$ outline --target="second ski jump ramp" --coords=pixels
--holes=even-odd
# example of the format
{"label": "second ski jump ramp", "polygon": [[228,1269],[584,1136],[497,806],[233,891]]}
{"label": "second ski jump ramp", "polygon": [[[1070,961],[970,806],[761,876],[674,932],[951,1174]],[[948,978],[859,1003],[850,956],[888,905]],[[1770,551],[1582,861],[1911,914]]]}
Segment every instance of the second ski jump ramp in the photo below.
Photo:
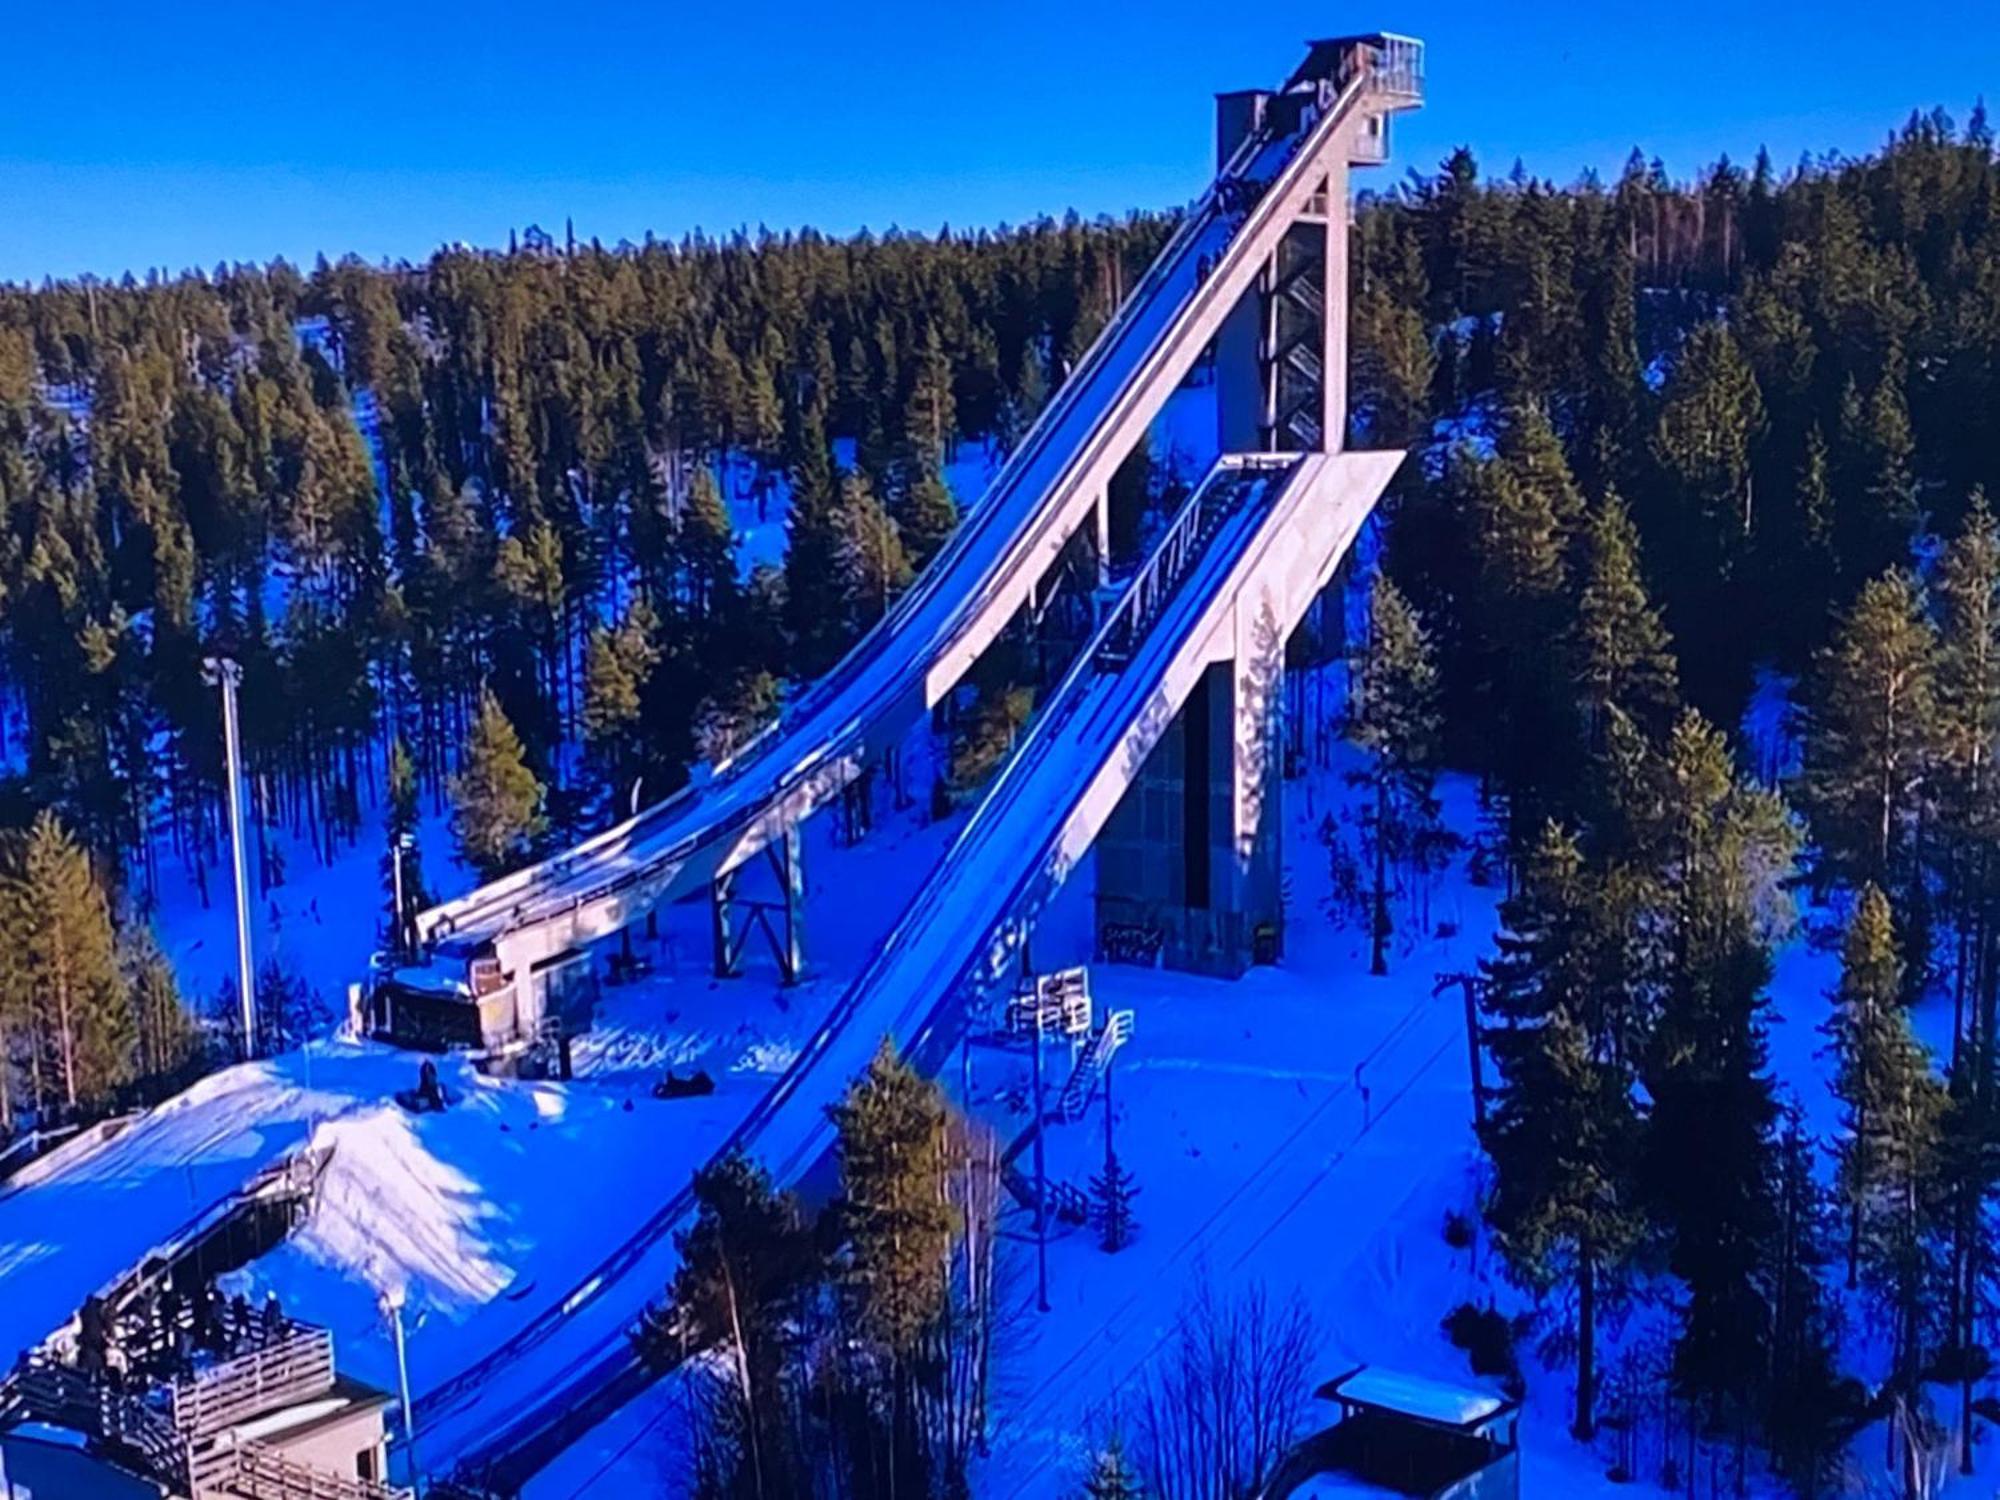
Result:
{"label": "second ski jump ramp", "polygon": [[[1239,674],[1263,674],[1310,603],[1326,585],[1404,455],[1378,452],[1225,458],[1204,481],[1048,704],[918,897],[776,1086],[717,1151],[751,1153],[785,1182],[798,1181],[832,1144],[827,1106],[837,1100],[886,1034],[933,1067],[956,1042],[967,1005],[1018,970],[1021,935],[1081,860],[1200,676],[1216,663],[1234,663]],[[419,1441],[432,1462],[459,1460],[473,1473],[515,1455],[633,1363],[628,1330],[668,1283],[677,1261],[672,1236],[693,1211],[692,1189],[681,1192],[566,1299],[505,1345],[419,1402]],[[1275,732],[1271,720],[1245,713],[1246,736]],[[1180,549],[1173,577],[1161,576],[1162,559]]]}

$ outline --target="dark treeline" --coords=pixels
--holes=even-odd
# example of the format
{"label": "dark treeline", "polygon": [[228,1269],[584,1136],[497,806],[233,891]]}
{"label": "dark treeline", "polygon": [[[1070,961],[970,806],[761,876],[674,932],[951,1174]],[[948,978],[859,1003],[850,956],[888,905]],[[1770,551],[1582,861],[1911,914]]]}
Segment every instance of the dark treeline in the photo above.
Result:
{"label": "dark treeline", "polygon": [[[727,755],[774,711],[780,683],[822,672],[888,604],[956,524],[945,465],[959,441],[1013,442],[1155,252],[1171,219],[1140,215],[1119,223],[1045,222],[1013,232],[829,240],[812,234],[561,250],[537,234],[504,255],[448,250],[421,267],[219,267],[211,274],[0,289],[0,640],[9,708],[0,822],[22,828],[45,810],[88,852],[113,913],[145,914],[163,850],[187,864],[206,896],[225,849],[218,705],[203,659],[224,652],[243,662],[242,716],[260,889],[283,882],[284,828],[329,860],[360,836],[386,786],[392,837],[415,832],[422,799],[452,797],[458,853],[485,874],[510,866],[552,837],[674,790],[695,758]],[[0,1114],[81,1034],[74,1019],[48,1017],[31,973],[0,1023]],[[793,496],[786,566],[740,577],[718,472],[735,472],[761,504],[781,479]],[[99,986],[121,1037],[132,1031],[122,988]],[[88,1076],[81,1097],[99,1100],[124,1066]],[[851,440],[850,469],[835,465],[834,439]]]}
{"label": "dark treeline", "polygon": [[[956,516],[942,466],[961,437],[1010,443],[1150,258],[1169,221],[1141,216],[1119,224],[1046,223],[1017,232],[832,241],[811,235],[560,251],[539,237],[508,255],[444,252],[422,267],[219,268],[210,276],[0,292],[0,466],[8,676],[24,718],[22,802],[59,808],[99,857],[146,889],[154,818],[191,852],[214,843],[219,733],[200,658],[224,648],[245,661],[244,734],[263,818],[311,830],[324,849],[355,834],[374,765],[400,735],[422,785],[442,788],[488,686],[567,818],[589,815],[593,793],[672,790],[703,740],[727,745],[776,680],[821,671],[946,536]],[[786,475],[795,489],[791,579],[738,580],[711,466],[724,453],[749,466],[759,489]],[[379,428],[382,481],[352,416],[357,394]],[[854,441],[854,473],[835,472],[833,436]]]}
{"label": "dark treeline", "polygon": [[[1743,172],[1724,162],[1679,191],[1637,157],[1617,184],[1483,183],[1463,152],[1361,216],[1355,292],[1359,425],[1376,441],[1420,444],[1443,417],[1448,438],[1398,479],[1387,567],[1394,580],[1364,642],[1360,723],[1384,755],[1384,785],[1411,769],[1377,725],[1439,726],[1438,760],[1479,773],[1500,826],[1504,932],[1481,980],[1486,1040],[1498,1072],[1480,1134],[1493,1171],[1485,1212],[1509,1272],[1545,1300],[1544,1351],[1574,1365],[1576,1432],[1615,1418],[1621,1468],[1637,1463],[1636,1428],[1669,1413],[1657,1478],[1741,1489],[1753,1448],[1805,1492],[1823,1486],[1849,1433],[1884,1419],[1895,1473],[1911,1494],[1937,1454],[1970,1465],[1974,1390],[1988,1368],[1992,1310],[1999,807],[1987,767],[2000,741],[2000,538],[1983,495],[2000,477],[2000,173],[1982,111],[1962,132],[1941,115],[1914,119],[1874,158]],[[1765,1018],[1773,958],[1801,879],[1844,935],[1842,977],[1821,1014],[1843,1129],[1814,1142],[1771,1075]],[[1760,669],[1797,679],[1804,766],[1780,791],[1746,777],[1729,742]],[[1663,1295],[1673,1312],[1665,1350],[1623,1345],[1609,1370],[1598,1358],[1606,1318]],[[1950,1055],[1933,1060],[1910,1026],[1908,1005],[1943,988],[1956,1000]]]}

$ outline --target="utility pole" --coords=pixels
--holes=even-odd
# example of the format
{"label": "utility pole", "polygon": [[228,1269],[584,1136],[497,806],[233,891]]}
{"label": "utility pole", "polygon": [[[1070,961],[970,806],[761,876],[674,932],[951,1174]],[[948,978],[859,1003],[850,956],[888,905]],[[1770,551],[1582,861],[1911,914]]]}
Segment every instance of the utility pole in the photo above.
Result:
{"label": "utility pole", "polygon": [[397,1363],[402,1420],[408,1457],[407,1469],[413,1492],[421,1496],[422,1482],[414,1433],[413,1403],[411,1398],[404,1328],[402,1318],[405,1296],[401,1286],[391,1286],[381,1293],[380,1309],[391,1324]]}
{"label": "utility pole", "polygon": [[238,940],[239,982],[245,1059],[256,1056],[254,992],[250,921],[240,784],[241,774],[237,698],[241,677],[241,665],[233,659],[212,657],[204,660],[204,682],[221,688],[227,783],[234,875]]}

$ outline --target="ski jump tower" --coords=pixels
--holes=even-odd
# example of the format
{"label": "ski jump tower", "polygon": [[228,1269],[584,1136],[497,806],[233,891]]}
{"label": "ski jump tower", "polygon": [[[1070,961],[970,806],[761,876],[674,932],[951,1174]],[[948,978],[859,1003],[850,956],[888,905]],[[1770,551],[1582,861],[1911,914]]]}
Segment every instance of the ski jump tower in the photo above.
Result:
{"label": "ski jump tower", "polygon": [[[1297,623],[1260,610],[1245,618],[1233,658],[1210,664],[1099,837],[1097,911],[1100,949],[1157,952],[1169,966],[1233,975],[1282,953],[1281,822],[1283,680],[1287,639]],[[1221,93],[1215,102],[1218,182],[1229,183],[1232,163],[1249,143],[1295,129],[1298,113],[1318,107],[1332,112],[1356,71],[1366,71],[1369,104],[1342,117],[1265,232],[1271,246],[1214,336],[1214,366],[1222,453],[1341,453],[1348,429],[1349,171],[1387,161],[1390,114],[1422,102],[1422,43],[1383,34],[1320,41],[1282,89]]]}
{"label": "ski jump tower", "polygon": [[[781,969],[804,962],[791,907],[799,887],[798,826],[903,744],[994,641],[1092,549],[1099,564],[1093,631],[923,885],[787,1067],[714,1150],[754,1156],[783,1184],[800,1182],[833,1145],[829,1111],[887,1034],[932,1072],[954,1055],[970,1011],[1018,978],[1037,916],[1095,852],[1101,941],[1138,936],[1171,962],[1227,974],[1279,951],[1279,751],[1286,643],[1321,598],[1404,455],[1346,449],[1348,179],[1351,168],[1386,160],[1390,117],[1422,102],[1422,46],[1408,38],[1378,34],[1318,42],[1279,89],[1225,95],[1217,105],[1219,172],[941,553],[876,628],[738,764],[562,854],[417,916],[415,952],[383,974],[377,993],[468,1039],[524,1031],[557,1003],[556,977],[669,900],[709,899],[720,960],[730,959],[757,862],[772,865],[785,922],[770,921]],[[634,1362],[628,1328],[678,1264],[673,1235],[697,1210],[683,1188],[580,1283],[417,1404],[425,1455],[469,1473],[518,1479],[558,1445],[581,1403],[617,1389]],[[1110,557],[1109,483],[1178,387],[1213,358],[1221,457],[1133,561]]]}
{"label": "ski jump tower", "polygon": [[[1323,589],[1402,455],[1346,452],[1349,171],[1387,160],[1391,116],[1422,103],[1424,50],[1416,40],[1382,33],[1319,41],[1280,88],[1223,94],[1216,105],[1217,175],[938,556],[884,619],[742,756],[684,792],[543,862],[416,915],[413,941],[377,970],[376,1028],[433,1044],[500,1045],[533,1034],[562,1009],[596,942],[643,922],[664,903],[706,895],[713,907],[717,973],[730,973],[752,926],[770,934],[782,972],[794,978],[807,959],[798,922],[800,824],[891,756],[1000,636],[1074,570],[1073,542],[1097,555],[1101,625],[1123,632],[1122,672],[1158,672],[1116,743],[1062,751],[1118,758],[1074,766],[1089,793],[1074,813],[1022,806],[1009,815],[1063,826],[1058,885],[1088,841],[1098,839],[1099,915],[1106,950],[1135,943],[1177,964],[1228,974],[1281,951],[1277,789],[1285,642]],[[1221,460],[1143,559],[1112,558],[1109,486],[1175,390],[1213,352]],[[1174,594],[1201,582],[1234,612],[1227,638],[1211,632],[1170,660],[1142,644]],[[1228,560],[1209,557],[1213,539],[1247,508],[1261,510]],[[978,908],[984,894],[944,891],[942,870],[929,897]],[[1191,653],[1200,659],[1197,681],[1180,679]],[[1043,827],[1010,831],[1039,848]],[[1037,715],[1066,722],[1053,696]],[[760,902],[748,877],[775,889]]]}

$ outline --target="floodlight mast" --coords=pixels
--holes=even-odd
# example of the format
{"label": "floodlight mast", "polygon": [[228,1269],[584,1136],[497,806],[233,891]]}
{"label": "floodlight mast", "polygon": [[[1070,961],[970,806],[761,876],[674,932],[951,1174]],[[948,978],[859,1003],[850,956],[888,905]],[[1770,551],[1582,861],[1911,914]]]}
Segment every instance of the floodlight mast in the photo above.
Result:
{"label": "floodlight mast", "polygon": [[241,771],[237,697],[241,679],[241,664],[227,657],[209,657],[204,660],[204,681],[221,689],[227,786],[235,893],[238,948],[238,976],[244,1058],[248,1059],[257,1054],[252,952],[241,796]]}

